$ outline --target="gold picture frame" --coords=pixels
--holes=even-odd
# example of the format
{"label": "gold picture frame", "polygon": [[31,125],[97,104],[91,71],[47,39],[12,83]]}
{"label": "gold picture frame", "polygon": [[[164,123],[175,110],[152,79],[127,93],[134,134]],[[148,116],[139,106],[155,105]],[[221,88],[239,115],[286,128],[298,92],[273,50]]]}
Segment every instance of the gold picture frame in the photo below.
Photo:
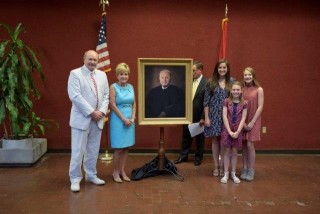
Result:
{"label": "gold picture frame", "polygon": [[[139,98],[138,101],[139,111],[138,109],[139,116],[138,120],[140,125],[167,125],[188,124],[192,123],[192,73],[193,59],[176,58],[138,58],[138,94]],[[165,73],[169,70],[170,72],[170,84],[164,90],[160,83],[160,72]]]}

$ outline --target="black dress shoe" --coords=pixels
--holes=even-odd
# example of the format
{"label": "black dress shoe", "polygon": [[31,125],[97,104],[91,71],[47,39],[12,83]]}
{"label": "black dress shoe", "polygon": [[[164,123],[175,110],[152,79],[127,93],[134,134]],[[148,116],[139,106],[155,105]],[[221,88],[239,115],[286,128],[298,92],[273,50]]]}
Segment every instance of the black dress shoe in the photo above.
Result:
{"label": "black dress shoe", "polygon": [[175,164],[179,164],[183,162],[187,162],[187,159],[184,159],[180,158],[174,161]]}
{"label": "black dress shoe", "polygon": [[201,165],[201,161],[197,160],[196,160],[194,164],[196,166],[197,166]]}

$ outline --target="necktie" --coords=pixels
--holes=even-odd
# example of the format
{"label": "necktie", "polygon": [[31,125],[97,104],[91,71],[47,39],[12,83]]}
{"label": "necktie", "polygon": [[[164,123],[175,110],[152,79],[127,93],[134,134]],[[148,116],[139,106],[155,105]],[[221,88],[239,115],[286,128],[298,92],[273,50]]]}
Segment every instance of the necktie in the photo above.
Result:
{"label": "necktie", "polygon": [[98,109],[99,100],[98,99],[98,91],[96,82],[94,76],[94,72],[92,72],[90,73],[91,79],[92,81],[94,86],[96,97],[96,109]]}

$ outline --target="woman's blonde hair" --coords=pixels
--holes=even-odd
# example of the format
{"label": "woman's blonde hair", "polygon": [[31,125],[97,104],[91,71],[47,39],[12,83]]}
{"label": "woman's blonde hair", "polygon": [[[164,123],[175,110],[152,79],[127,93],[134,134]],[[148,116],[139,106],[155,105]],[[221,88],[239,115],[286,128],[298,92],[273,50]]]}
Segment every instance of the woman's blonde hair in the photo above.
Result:
{"label": "woman's blonde hair", "polygon": [[122,62],[123,63],[119,63],[116,68],[116,75],[120,74],[121,73],[126,73],[130,74],[130,69],[128,65],[126,63]]}

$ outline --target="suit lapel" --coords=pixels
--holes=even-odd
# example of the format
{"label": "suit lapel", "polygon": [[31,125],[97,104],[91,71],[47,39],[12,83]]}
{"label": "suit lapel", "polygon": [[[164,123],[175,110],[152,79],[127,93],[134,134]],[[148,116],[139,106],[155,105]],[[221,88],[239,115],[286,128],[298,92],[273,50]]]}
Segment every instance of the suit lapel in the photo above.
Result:
{"label": "suit lapel", "polygon": [[196,92],[194,96],[194,100],[195,99],[197,95],[198,95],[206,81],[203,75],[198,86]]}

